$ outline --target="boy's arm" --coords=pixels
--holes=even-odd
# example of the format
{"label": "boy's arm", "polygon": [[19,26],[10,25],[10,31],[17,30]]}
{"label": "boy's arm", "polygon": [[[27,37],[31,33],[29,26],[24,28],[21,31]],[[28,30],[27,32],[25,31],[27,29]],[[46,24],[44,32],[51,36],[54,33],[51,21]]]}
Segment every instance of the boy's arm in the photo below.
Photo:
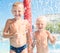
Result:
{"label": "boy's arm", "polygon": [[47,31],[48,37],[50,40],[52,44],[54,44],[56,39],[55,36],[52,36],[49,31]]}
{"label": "boy's arm", "polygon": [[35,33],[34,31],[33,36],[33,43],[32,47],[34,48],[35,44],[36,44]]}
{"label": "boy's arm", "polygon": [[27,21],[27,31],[26,36],[27,34],[27,39],[28,49],[28,53],[32,53],[33,49],[32,51],[32,40],[33,42],[30,30],[30,25]]}
{"label": "boy's arm", "polygon": [[10,33],[9,32],[10,20],[7,20],[3,33],[3,37],[5,38],[9,38],[12,37],[13,33],[8,34]]}

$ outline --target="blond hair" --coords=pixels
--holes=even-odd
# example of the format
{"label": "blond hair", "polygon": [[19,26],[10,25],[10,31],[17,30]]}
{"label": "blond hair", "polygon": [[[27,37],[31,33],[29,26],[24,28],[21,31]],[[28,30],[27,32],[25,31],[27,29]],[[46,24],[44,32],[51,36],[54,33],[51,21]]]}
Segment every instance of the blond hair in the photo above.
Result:
{"label": "blond hair", "polygon": [[47,22],[47,20],[45,16],[39,16],[36,21],[36,23],[40,21]]}
{"label": "blond hair", "polygon": [[23,6],[24,6],[23,3],[24,2],[15,2],[13,5],[13,7],[19,6],[21,4]]}

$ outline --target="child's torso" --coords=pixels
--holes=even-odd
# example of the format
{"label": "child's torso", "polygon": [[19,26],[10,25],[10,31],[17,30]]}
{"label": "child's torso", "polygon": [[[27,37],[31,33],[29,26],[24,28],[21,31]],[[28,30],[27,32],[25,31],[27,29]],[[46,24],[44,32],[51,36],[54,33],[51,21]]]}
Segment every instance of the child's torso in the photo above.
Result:
{"label": "child's torso", "polygon": [[46,31],[44,31],[40,32],[39,33],[37,32],[35,36],[36,40],[36,46],[38,51],[42,51],[48,49],[48,42],[47,44],[48,40],[48,33],[47,35]]}
{"label": "child's torso", "polygon": [[[19,47],[25,44],[26,44],[26,22],[23,21],[25,20],[19,20],[15,22],[13,22],[10,26],[10,33],[16,31],[16,35],[14,37],[10,38],[10,43],[12,46]],[[12,34],[12,36],[13,36],[13,35]]]}

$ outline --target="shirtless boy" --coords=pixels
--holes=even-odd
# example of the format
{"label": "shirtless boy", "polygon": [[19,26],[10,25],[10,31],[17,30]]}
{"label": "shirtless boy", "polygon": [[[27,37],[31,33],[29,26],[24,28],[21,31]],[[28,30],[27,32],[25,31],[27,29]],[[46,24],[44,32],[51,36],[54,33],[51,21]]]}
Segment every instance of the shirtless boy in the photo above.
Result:
{"label": "shirtless boy", "polygon": [[14,17],[15,18],[9,19],[7,20],[4,30],[3,34],[5,38],[10,38],[10,53],[28,53],[27,46],[27,40],[28,38],[27,37],[31,38],[29,37],[31,36],[27,36],[26,33],[28,34],[29,32],[29,24],[27,20],[25,20],[21,19],[21,17],[24,13],[24,7],[22,2],[15,2],[12,7],[12,13]]}
{"label": "shirtless boy", "polygon": [[40,16],[42,17],[37,18],[36,23],[37,30],[33,33],[36,46],[37,50],[37,53],[48,53],[48,39],[50,39],[51,43],[55,43],[55,37],[53,36],[51,36],[50,32],[46,30],[45,31],[46,24],[47,24],[45,19],[47,18],[44,19],[44,16]]}

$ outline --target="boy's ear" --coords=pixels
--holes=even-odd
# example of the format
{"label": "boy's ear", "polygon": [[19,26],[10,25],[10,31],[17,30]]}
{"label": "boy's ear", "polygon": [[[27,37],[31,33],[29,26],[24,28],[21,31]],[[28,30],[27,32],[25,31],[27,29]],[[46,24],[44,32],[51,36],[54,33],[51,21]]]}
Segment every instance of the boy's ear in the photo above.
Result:
{"label": "boy's ear", "polygon": [[25,14],[25,10],[24,8],[24,12]]}
{"label": "boy's ear", "polygon": [[23,11],[25,14],[25,7]]}
{"label": "boy's ear", "polygon": [[27,10],[25,6],[24,9],[24,14],[26,10]]}

